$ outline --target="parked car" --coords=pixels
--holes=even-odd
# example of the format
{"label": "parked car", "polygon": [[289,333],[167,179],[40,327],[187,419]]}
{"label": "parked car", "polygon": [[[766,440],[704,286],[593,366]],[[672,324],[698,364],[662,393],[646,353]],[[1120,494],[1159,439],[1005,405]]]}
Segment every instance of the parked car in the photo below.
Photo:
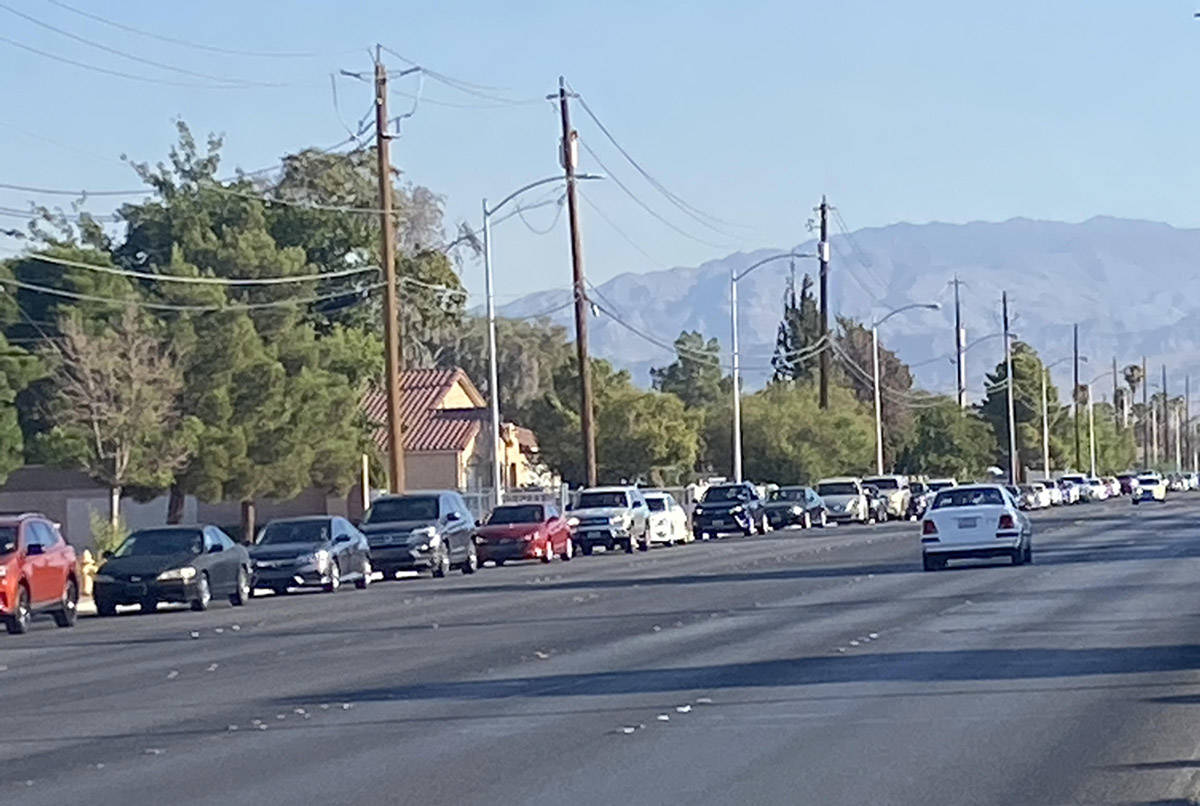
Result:
{"label": "parked car", "polygon": [[910,500],[908,510],[905,516],[912,520],[917,520],[923,515],[933,497],[934,493],[925,482],[919,481],[914,481],[910,483]]}
{"label": "parked car", "polygon": [[1187,490],[1187,483],[1181,473],[1170,473],[1167,478],[1167,483],[1168,491],[1173,492],[1183,492]]}
{"label": "parked car", "polygon": [[242,606],[250,599],[252,574],[250,556],[245,547],[235,543],[215,525],[153,527],[132,532],[99,568],[93,579],[93,596],[98,614],[105,617],[115,614],[117,605],[140,605],[143,612],[153,612],[159,602],[186,603],[195,611],[206,611],[213,597],[227,596],[233,606]]}
{"label": "parked car", "polygon": [[979,484],[957,487],[940,491],[922,521],[921,536],[923,567],[927,572],[944,568],[951,559],[1009,556],[1013,565],[1032,562],[1032,526],[1028,517],[1018,509],[1016,503],[1003,486]]}
{"label": "parked car", "polygon": [[1089,492],[1089,500],[1094,501],[1102,501],[1107,500],[1110,496],[1108,486],[1100,479],[1096,477],[1089,477],[1086,482],[1086,488]]}
{"label": "parked car", "polygon": [[1040,479],[1030,482],[1035,485],[1040,485],[1045,491],[1050,506],[1061,506],[1064,502],[1063,491],[1052,479]]}
{"label": "parked car", "polygon": [[1167,496],[1167,486],[1165,481],[1156,475],[1139,475],[1137,492],[1132,497],[1132,503],[1136,505],[1144,501],[1165,501]]}
{"label": "parked car", "polygon": [[740,533],[746,536],[769,531],[770,527],[762,498],[754,485],[748,482],[713,485],[708,488],[693,512],[692,527],[695,538],[706,539],[729,533]]}
{"label": "parked car", "polygon": [[1052,505],[1052,498],[1050,493],[1045,485],[1037,481],[1029,482],[1035,494],[1037,504],[1037,508],[1041,509],[1048,508]]}
{"label": "parked car", "polygon": [[929,491],[935,493],[947,488],[958,486],[957,480],[953,478],[947,477],[943,478],[931,479],[926,482]]}
{"label": "parked car", "polygon": [[869,516],[868,523],[886,523],[889,517],[890,500],[888,494],[872,484],[863,484],[863,492],[867,500]]}
{"label": "parked car", "polygon": [[253,573],[252,588],[267,588],[278,594],[286,593],[289,588],[318,587],[329,593],[336,592],[343,583],[353,582],[358,589],[366,588],[373,572],[369,544],[365,535],[343,517],[325,515],[271,520],[260,530],[255,543],[249,550]]}
{"label": "parked car", "polygon": [[1115,497],[1121,495],[1120,487],[1120,483],[1117,478],[1113,476],[1103,477],[1102,479],[1108,491],[1108,497]]}
{"label": "parked car", "polygon": [[855,522],[867,524],[872,517],[868,500],[863,490],[861,482],[857,477],[834,477],[819,481],[816,487],[817,494],[823,499],[827,507],[828,519],[838,523]]}
{"label": "parked car", "polygon": [[1187,490],[1195,490],[1200,489],[1200,475],[1194,472],[1185,472],[1183,475],[1187,483]]}
{"label": "parked car", "polygon": [[1132,495],[1136,489],[1138,481],[1138,477],[1136,473],[1128,471],[1124,473],[1118,474],[1117,479],[1120,486],[1120,494],[1125,495]]}
{"label": "parked car", "polygon": [[499,567],[511,560],[539,560],[547,564],[556,556],[567,562],[574,556],[574,544],[569,523],[554,505],[535,503],[515,503],[496,506],[486,520],[478,525],[473,534],[479,564],[491,560]]}
{"label": "parked car", "polygon": [[670,493],[658,491],[647,491],[643,493],[649,512],[649,539],[651,544],[660,544],[670,546],[690,542],[694,539],[689,527],[687,514],[681,506]]}
{"label": "parked car", "polygon": [[62,536],[57,525],[41,513],[22,513],[0,514],[0,616],[9,634],[27,633],[34,614],[50,614],[60,628],[75,625],[80,587],[75,552]]}
{"label": "parked car", "polygon": [[1074,503],[1084,503],[1092,500],[1093,492],[1090,487],[1086,476],[1082,474],[1073,473],[1069,474],[1065,474],[1060,477],[1060,485],[1067,482],[1076,488]]}
{"label": "parked car", "polygon": [[635,487],[597,487],[583,490],[571,511],[570,523],[575,529],[575,544],[584,555],[590,555],[596,547],[602,547],[609,552],[622,547],[626,553],[632,553],[636,545],[643,550],[648,549],[649,525],[649,508],[640,490]]}
{"label": "parked car", "polygon": [[1030,484],[1024,484],[1022,485],[1006,485],[1005,488],[1016,502],[1019,509],[1023,511],[1033,510],[1041,508],[1040,502],[1036,489]]}
{"label": "parked car", "polygon": [[907,477],[902,475],[880,475],[863,478],[863,484],[873,486],[883,494],[887,500],[887,519],[899,519],[905,517],[908,511],[911,495],[910,485]]}
{"label": "parked car", "polygon": [[1081,489],[1080,485],[1066,478],[1061,478],[1057,480],[1057,484],[1062,493],[1064,505],[1074,505],[1081,502]]}
{"label": "parked car", "polygon": [[795,525],[808,529],[814,525],[824,527],[827,521],[827,511],[823,500],[811,487],[801,486],[787,486],[775,489],[768,496],[765,506],[768,521],[771,527],[777,529]]}
{"label": "parked car", "polygon": [[378,497],[365,514],[359,528],[367,536],[373,567],[382,572],[384,579],[393,579],[398,571],[429,571],[433,577],[444,577],[454,568],[460,568],[464,574],[473,574],[478,567],[478,558],[474,538],[474,519],[461,495],[455,491],[445,490]]}

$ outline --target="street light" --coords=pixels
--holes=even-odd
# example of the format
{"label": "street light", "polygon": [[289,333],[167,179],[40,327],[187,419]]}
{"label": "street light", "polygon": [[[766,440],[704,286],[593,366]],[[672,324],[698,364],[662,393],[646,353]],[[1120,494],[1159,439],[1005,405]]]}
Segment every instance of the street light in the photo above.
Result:
{"label": "street light", "polygon": [[742,431],[740,397],[740,366],[738,341],[737,290],[737,283],[757,268],[777,260],[805,258],[816,258],[817,254],[789,252],[768,257],[753,264],[738,273],[733,267],[730,271],[731,293],[730,299],[731,321],[731,339],[733,394],[733,473],[735,482],[743,481],[742,464]]}
{"label": "street light", "polygon": [[[1049,373],[1052,368],[1067,361],[1072,360],[1072,356],[1066,356],[1048,365],[1044,365],[1041,380],[1042,426],[1042,440],[1044,475],[1045,480],[1050,481],[1050,469],[1048,435],[1048,410],[1047,389]],[[1079,356],[1079,360],[1084,363],[1088,362],[1087,356]]]}
{"label": "street light", "polygon": [[883,453],[880,382],[879,369],[879,353],[877,333],[878,327],[888,319],[897,314],[914,309],[940,310],[941,306],[937,301],[932,303],[913,303],[892,310],[873,323],[871,328],[872,342],[873,377],[876,449],[876,473],[882,475],[884,471],[883,464]]}
{"label": "street light", "polygon": [[[529,183],[512,192],[493,207],[489,208],[486,197],[482,201],[483,224],[482,228],[486,294],[486,309],[488,328],[489,374],[489,399],[493,484],[493,506],[502,504],[503,490],[500,450],[500,428],[498,398],[498,376],[494,287],[491,260],[491,217],[508,203],[520,195],[532,189],[548,184],[566,181],[565,177],[556,175]],[[604,179],[602,174],[577,174],[574,179],[585,180]]]}
{"label": "street light", "polygon": [[1092,385],[1096,382],[1108,376],[1113,374],[1112,369],[1098,375],[1087,383],[1087,394],[1089,441],[1090,471],[1090,477],[1095,477],[1097,472],[1096,465],[1096,451],[1094,427],[1094,414]]}

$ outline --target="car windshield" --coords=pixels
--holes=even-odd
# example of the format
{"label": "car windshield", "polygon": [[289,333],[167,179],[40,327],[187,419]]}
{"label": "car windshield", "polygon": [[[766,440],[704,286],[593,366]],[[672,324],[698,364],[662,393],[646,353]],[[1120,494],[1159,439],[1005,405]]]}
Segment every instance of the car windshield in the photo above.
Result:
{"label": "car windshield", "polygon": [[0,555],[10,553],[16,550],[17,536],[17,527],[14,525],[4,525],[0,527]]}
{"label": "car windshield", "polygon": [[987,505],[1001,505],[1005,503],[1001,491],[997,488],[988,487],[986,488],[956,488],[942,491],[937,496],[933,504],[933,509]]}
{"label": "car windshield", "polygon": [[857,485],[853,482],[829,482],[817,484],[817,493],[823,497],[832,496],[859,495],[860,491]]}
{"label": "car windshield", "polygon": [[650,511],[657,512],[666,511],[666,502],[664,498],[658,497],[646,497],[647,506]]}
{"label": "car windshield", "polygon": [[805,490],[802,488],[793,488],[791,489],[786,488],[773,491],[769,497],[769,501],[792,501],[801,502],[805,500]]}
{"label": "car windshield", "polygon": [[950,481],[933,481],[928,483],[929,491],[939,491],[945,489],[954,487],[954,482]]}
{"label": "car windshield", "polygon": [[202,552],[203,540],[201,531],[196,529],[152,529],[135,532],[128,537],[114,553],[114,557],[147,556],[163,556],[179,554],[189,554],[198,555]]}
{"label": "car windshield", "polygon": [[910,485],[910,491],[915,495],[921,495],[927,492],[929,489],[927,485],[921,482],[917,482]]}
{"label": "car windshield", "polygon": [[295,543],[317,544],[327,542],[330,534],[330,521],[323,520],[286,521],[269,523],[262,531],[257,541],[257,545],[265,545]]}
{"label": "car windshield", "polygon": [[620,491],[612,492],[595,491],[591,492],[585,492],[580,495],[577,508],[581,509],[600,508],[624,508],[629,506],[627,497],[625,492]]}
{"label": "car windshield", "polygon": [[414,496],[410,497],[381,499],[374,503],[363,518],[363,524],[414,521],[436,521],[438,517],[438,499],[434,496]]}
{"label": "car windshield", "polygon": [[523,505],[504,505],[496,507],[492,512],[487,521],[487,525],[500,525],[534,523],[540,523],[544,518],[544,506],[536,504],[527,504]]}
{"label": "car windshield", "polygon": [[703,499],[703,503],[720,503],[732,501],[745,501],[749,499],[749,494],[745,488],[741,486],[718,486],[709,488],[705,493]]}
{"label": "car windshield", "polygon": [[888,491],[893,490],[898,490],[900,487],[899,481],[893,478],[874,478],[863,480],[880,490]]}
{"label": "car windshield", "polygon": [[1138,479],[1139,485],[1153,486],[1158,484],[1159,480],[1154,477],[1142,477]]}

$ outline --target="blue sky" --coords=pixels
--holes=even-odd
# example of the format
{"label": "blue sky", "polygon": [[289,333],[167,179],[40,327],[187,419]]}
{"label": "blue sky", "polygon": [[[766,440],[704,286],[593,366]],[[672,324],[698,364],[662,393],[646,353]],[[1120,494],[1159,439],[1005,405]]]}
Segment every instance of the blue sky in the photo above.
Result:
{"label": "blue sky", "polygon": [[[587,205],[583,207],[587,272],[596,282],[626,272],[695,264],[736,250],[795,244],[809,237],[804,225],[821,193],[828,193],[851,228],[897,222],[998,220],[1019,216],[1075,221],[1102,214],[1163,220],[1182,227],[1200,224],[1194,151],[1199,30],[1192,3],[1016,0],[1008,3],[742,0],[734,3],[368,2],[351,3],[212,0],[200,3],[68,0],[92,13],[162,35],[236,49],[316,52],[310,59],[277,59],[221,55],[147,39],[74,14],[46,0],[3,0],[10,7],[96,42],[185,70],[290,85],[236,90],[161,86],[91,72],[0,43],[4,105],[0,117],[0,183],[101,190],[138,185],[116,155],[158,160],[173,140],[172,119],[182,116],[196,131],[226,134],[226,167],[260,168],[300,146],[332,144],[346,135],[331,103],[330,71],[370,69],[367,47],[378,41],[433,69],[475,83],[497,86],[510,99],[538,99],[564,74],[625,147],[665,185],[696,208],[739,225],[719,234],[688,218],[637,176],[578,107],[573,114],[582,137],[639,198],[700,241],[683,236],[646,214],[611,181],[587,185],[586,196],[638,245],[637,249]],[[480,197],[500,198],[522,183],[557,172],[557,118],[544,101],[479,109],[491,103],[426,80],[424,97],[473,107],[422,104],[393,149],[394,160],[411,178],[445,196],[447,222],[478,221]],[[500,301],[569,282],[566,232],[563,222],[539,236],[514,218],[496,229],[494,250]],[[70,40],[0,9],[0,36],[96,66],[186,83],[201,79],[148,67]],[[350,80],[337,82],[343,117],[356,120],[369,106],[370,87]],[[528,212],[528,224],[542,230],[554,222],[553,207]],[[0,190],[0,207],[23,207],[33,195]],[[481,287],[479,263],[466,262],[463,279],[473,291]],[[94,198],[88,206],[101,211],[112,205]],[[600,170],[586,153],[581,168]],[[414,91],[415,78],[396,85]]]}

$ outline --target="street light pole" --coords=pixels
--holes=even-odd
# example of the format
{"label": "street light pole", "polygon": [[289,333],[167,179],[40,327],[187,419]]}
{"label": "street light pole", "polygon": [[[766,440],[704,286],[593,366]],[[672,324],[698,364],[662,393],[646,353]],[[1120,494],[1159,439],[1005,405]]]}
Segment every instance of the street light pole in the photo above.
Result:
{"label": "street light pole", "polygon": [[1049,372],[1049,367],[1044,367],[1041,376],[1042,435],[1043,467],[1043,479],[1049,481],[1051,477],[1050,472],[1050,467],[1048,437],[1048,409],[1047,376]]}
{"label": "street light pole", "polygon": [[879,352],[877,331],[879,326],[894,315],[910,310],[919,309],[940,310],[940,303],[914,303],[899,307],[887,313],[873,323],[871,328],[872,342],[873,378],[875,427],[876,461],[876,473],[882,475],[884,471],[881,407],[881,389],[879,363]]}
{"label": "street light pole", "polygon": [[1090,382],[1087,387],[1088,401],[1087,400],[1088,418],[1089,440],[1090,472],[1089,477],[1096,477],[1096,451],[1094,426],[1093,387]]}
{"label": "street light pole", "polygon": [[737,283],[754,270],[775,260],[818,257],[814,254],[790,252],[768,257],[753,264],[740,272],[730,269],[730,298],[732,373],[733,398],[732,403],[732,470],[735,481],[739,482],[743,480],[742,457],[742,431],[740,393],[740,365],[738,327],[738,308]]}

